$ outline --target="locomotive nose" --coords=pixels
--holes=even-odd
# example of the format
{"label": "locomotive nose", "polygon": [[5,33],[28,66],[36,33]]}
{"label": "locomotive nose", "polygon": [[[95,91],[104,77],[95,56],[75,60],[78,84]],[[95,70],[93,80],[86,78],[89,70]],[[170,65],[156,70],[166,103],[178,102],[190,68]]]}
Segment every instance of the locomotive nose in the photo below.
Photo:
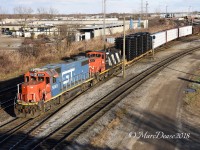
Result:
{"label": "locomotive nose", "polygon": [[43,89],[44,90],[41,82],[35,82],[33,83],[26,83],[22,85],[22,93],[20,99],[24,101],[25,102],[38,102],[40,100],[42,93]]}
{"label": "locomotive nose", "polygon": [[24,85],[26,86],[22,86],[22,92],[23,100],[26,102],[35,102],[36,100],[37,86],[33,85]]}

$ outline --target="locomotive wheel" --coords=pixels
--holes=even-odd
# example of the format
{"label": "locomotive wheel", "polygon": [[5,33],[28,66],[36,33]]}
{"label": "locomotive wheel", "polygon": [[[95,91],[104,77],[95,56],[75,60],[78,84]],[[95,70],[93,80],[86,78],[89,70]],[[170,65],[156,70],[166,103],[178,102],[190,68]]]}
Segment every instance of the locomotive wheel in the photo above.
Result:
{"label": "locomotive wheel", "polygon": [[14,110],[16,117],[21,117],[19,118],[24,117],[25,117],[25,114],[22,112],[24,111],[19,108],[15,108]]}
{"label": "locomotive wheel", "polygon": [[98,80],[94,79],[92,82],[93,86],[98,83]]}
{"label": "locomotive wheel", "polygon": [[100,77],[99,72],[95,74],[95,77],[98,82],[100,79]]}
{"label": "locomotive wheel", "polygon": [[105,79],[106,78],[108,77],[108,73],[107,71],[104,75]]}
{"label": "locomotive wheel", "polygon": [[93,81],[90,81],[90,87],[94,86],[93,85]]}
{"label": "locomotive wheel", "polygon": [[35,112],[34,113],[34,109],[31,110],[31,115],[34,116]]}
{"label": "locomotive wheel", "polygon": [[70,92],[66,92],[65,97],[66,99],[70,98],[71,95]]}
{"label": "locomotive wheel", "polygon": [[100,75],[99,81],[100,79],[100,81],[104,80],[104,75]]}
{"label": "locomotive wheel", "polygon": [[81,87],[81,90],[83,93],[86,89],[86,84],[83,84]]}

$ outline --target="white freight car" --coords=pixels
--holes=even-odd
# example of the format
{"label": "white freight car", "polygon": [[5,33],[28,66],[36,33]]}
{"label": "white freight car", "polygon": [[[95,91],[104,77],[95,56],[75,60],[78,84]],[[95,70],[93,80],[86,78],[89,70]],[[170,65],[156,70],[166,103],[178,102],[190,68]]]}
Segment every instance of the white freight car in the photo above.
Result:
{"label": "white freight car", "polygon": [[186,26],[184,27],[180,27],[179,30],[179,37],[188,36],[186,35],[191,35],[192,33],[192,26]]}
{"label": "white freight car", "polygon": [[174,29],[167,30],[167,34],[166,37],[167,35],[167,40],[166,41],[168,42],[178,38],[178,28]]}
{"label": "white freight car", "polygon": [[154,49],[166,43],[166,31],[161,32],[155,33],[151,35],[152,37],[155,36],[153,47]]}

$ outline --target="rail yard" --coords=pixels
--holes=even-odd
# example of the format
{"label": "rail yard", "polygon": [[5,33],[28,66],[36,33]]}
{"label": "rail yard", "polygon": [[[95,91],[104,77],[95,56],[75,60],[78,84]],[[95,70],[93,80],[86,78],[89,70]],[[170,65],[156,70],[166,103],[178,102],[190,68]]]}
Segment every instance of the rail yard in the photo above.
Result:
{"label": "rail yard", "polygon": [[[166,14],[148,13],[148,2],[146,2],[146,15],[142,14],[143,6],[141,6],[141,14],[131,14],[127,13],[106,14],[106,0],[102,3],[102,14],[96,15],[85,14],[75,15],[63,15],[53,14],[54,8],[50,9],[52,14],[46,11],[42,16],[42,9],[37,9],[40,13],[32,14],[28,12],[20,14],[20,7],[15,10],[15,14],[2,13],[0,32],[0,66],[1,70],[0,85],[0,150],[10,150],[67,149],[108,149],[133,150],[148,149],[153,150],[158,149],[169,150],[173,149],[188,150],[198,150],[200,146],[200,108],[200,66],[200,25],[198,21],[198,12],[182,13],[181,18],[179,13],[168,13],[166,5]],[[138,20],[130,19],[136,17],[140,16]],[[0,15],[2,10],[0,6]]]}

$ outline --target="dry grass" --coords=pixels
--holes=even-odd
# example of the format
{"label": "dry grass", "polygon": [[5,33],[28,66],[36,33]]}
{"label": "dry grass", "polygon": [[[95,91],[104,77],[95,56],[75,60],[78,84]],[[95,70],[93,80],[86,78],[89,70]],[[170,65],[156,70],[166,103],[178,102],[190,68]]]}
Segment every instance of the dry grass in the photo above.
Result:
{"label": "dry grass", "polygon": [[[188,111],[194,114],[200,115],[200,85],[197,83],[189,83],[188,88],[191,88],[196,90],[196,92],[192,93],[187,93],[184,100],[185,102],[185,106]],[[198,76],[194,76],[193,78],[192,76],[190,80],[192,80],[200,83],[200,78]],[[200,70],[196,70],[194,74],[200,74]]]}
{"label": "dry grass", "polygon": [[124,108],[120,108],[122,109],[118,109],[115,113],[115,117],[116,116],[112,121],[108,123],[100,133],[93,138],[91,139],[91,143],[93,146],[100,147],[104,147],[105,145],[105,143],[103,142],[108,141],[106,140],[110,137],[110,133],[112,133],[112,130],[116,128],[118,125],[119,127],[120,121],[125,115],[127,115],[128,110]]}
{"label": "dry grass", "polygon": [[0,61],[1,73],[0,71],[1,80],[3,80],[20,75],[21,74],[29,68],[34,67],[36,65],[36,61],[31,57],[25,57],[21,55],[18,51],[0,51]]}
{"label": "dry grass", "polygon": [[120,124],[120,119],[118,118],[116,118],[112,120],[101,132],[92,139],[91,140],[91,144],[96,147],[104,147],[105,145],[105,143],[103,142],[107,141],[108,137],[109,137],[109,133],[111,132],[108,132],[114,129],[114,128]]}
{"label": "dry grass", "polygon": [[[65,41],[61,42],[59,46],[59,51],[57,50],[55,45],[51,45],[39,44],[34,45],[34,48],[29,46],[25,46],[18,51],[0,51],[0,67],[2,68],[0,74],[0,80],[5,80],[19,75],[24,73],[30,69],[34,67],[40,67],[46,64],[53,63],[61,61],[62,58],[69,57],[72,55],[75,55],[81,52],[84,52],[88,50],[96,50],[103,49],[103,43],[101,39],[102,38],[97,38],[90,40],[86,41],[76,42],[72,43],[69,47],[67,47]],[[113,45],[107,43],[106,47],[109,47]]]}

